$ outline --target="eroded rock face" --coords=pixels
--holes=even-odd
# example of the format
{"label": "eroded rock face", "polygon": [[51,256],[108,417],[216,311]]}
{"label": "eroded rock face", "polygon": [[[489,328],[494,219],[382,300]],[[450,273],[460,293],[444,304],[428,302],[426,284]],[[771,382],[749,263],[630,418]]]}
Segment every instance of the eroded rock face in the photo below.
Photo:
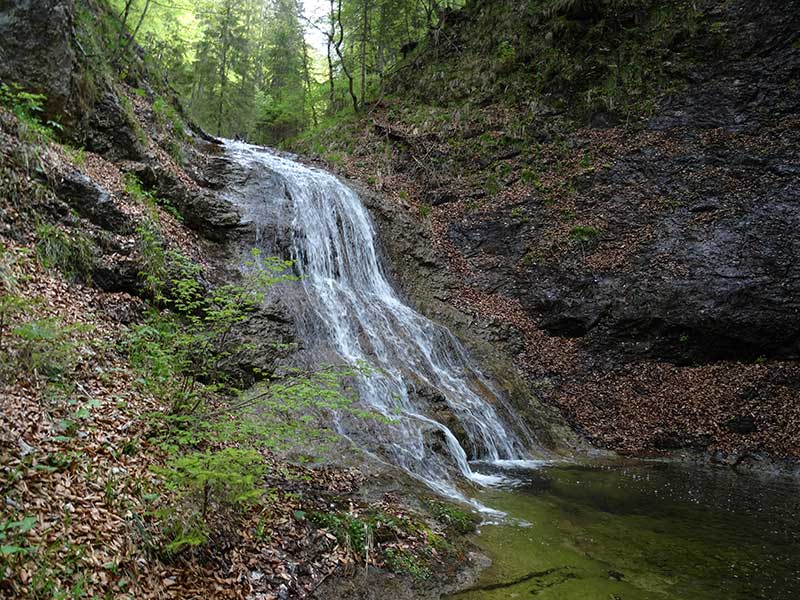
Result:
{"label": "eroded rock face", "polygon": [[[576,198],[563,220],[576,219],[570,226],[555,223],[540,194],[533,194],[523,203],[525,219],[509,219],[507,213],[462,220],[451,225],[450,238],[475,269],[474,283],[488,293],[499,292],[518,299],[533,318],[552,335],[583,338],[589,347],[626,356],[702,361],[731,358],[796,357],[800,352],[800,124],[800,93],[792,83],[800,80],[800,50],[796,43],[800,22],[797,11],[772,3],[737,3],[719,15],[735,30],[728,42],[730,48],[693,72],[686,93],[668,100],[644,128],[621,139],[591,130],[573,140],[588,156],[609,139],[623,146],[612,162],[575,178]],[[555,249],[546,243],[555,228],[582,225],[585,218],[597,226],[590,240],[568,242]]]}
{"label": "eroded rock face", "polygon": [[76,66],[76,57],[72,45],[72,34],[74,15],[74,3],[70,0],[1,0],[0,5],[0,81],[17,83],[30,91],[47,95],[46,113],[51,116],[68,115],[71,121],[77,117],[69,111],[73,96],[74,74]]}
{"label": "eroded rock face", "polygon": [[280,359],[285,359],[294,350],[295,330],[292,317],[288,310],[279,303],[271,303],[261,307],[250,315],[245,321],[236,325],[231,333],[231,347],[236,349],[220,366],[244,385],[250,385],[262,379],[273,372]]}
{"label": "eroded rock face", "polygon": [[[399,205],[389,197],[375,192],[354,180],[346,183],[355,190],[369,209],[379,231],[379,249],[384,256],[389,276],[411,304],[423,314],[451,329],[464,344],[478,365],[504,395],[514,416],[513,425],[521,438],[529,441],[532,447],[549,449],[558,452],[586,451],[586,447],[556,410],[542,401],[514,365],[514,343],[518,338],[517,334],[509,329],[488,330],[455,306],[462,289],[463,280],[449,269],[445,258],[433,248],[427,227],[412,217],[407,208]],[[413,391],[428,401],[431,416],[452,427],[456,437],[465,437],[455,424],[456,419],[427,389],[421,388]],[[503,335],[502,343],[498,338],[498,334]]]}

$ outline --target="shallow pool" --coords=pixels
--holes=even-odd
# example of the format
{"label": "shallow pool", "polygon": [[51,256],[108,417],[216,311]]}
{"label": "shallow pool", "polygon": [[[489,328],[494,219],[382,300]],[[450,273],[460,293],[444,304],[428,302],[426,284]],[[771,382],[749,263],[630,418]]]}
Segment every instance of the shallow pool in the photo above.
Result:
{"label": "shallow pool", "polygon": [[739,474],[729,470],[696,468],[663,463],[637,463],[599,466],[554,466],[514,474],[518,486],[484,491],[478,498],[482,503],[509,513],[505,520],[483,525],[474,541],[492,558],[493,564],[473,588],[450,597],[456,600],[493,600],[515,598],[566,600],[664,600],[800,600],[800,480],[769,475]]}

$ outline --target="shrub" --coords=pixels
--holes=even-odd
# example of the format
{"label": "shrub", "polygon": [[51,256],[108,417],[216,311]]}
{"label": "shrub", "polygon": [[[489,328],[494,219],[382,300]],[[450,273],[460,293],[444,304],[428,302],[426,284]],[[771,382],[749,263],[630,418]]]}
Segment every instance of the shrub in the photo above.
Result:
{"label": "shrub", "polygon": [[137,248],[142,262],[142,270],[138,273],[146,290],[158,298],[163,287],[163,283],[167,276],[167,258],[160,230],[152,219],[145,219],[136,229]]}
{"label": "shrub", "polygon": [[182,515],[180,521],[191,526],[180,527],[180,535],[174,536],[166,548],[168,553],[175,553],[187,547],[199,545],[206,541],[208,533],[206,526],[211,505],[215,504],[219,509],[232,510],[249,505],[257,501],[263,493],[259,483],[267,471],[262,456],[252,449],[225,448],[217,451],[190,452],[170,460],[165,467],[154,467],[153,471],[162,478],[167,489],[177,493],[178,497],[187,504],[188,514]]}
{"label": "shrub", "polygon": [[144,254],[150,257],[147,277],[156,291],[154,296],[161,310],[151,309],[144,323],[132,327],[125,343],[138,383],[167,404],[167,411],[150,414],[150,438],[171,456],[164,467],[155,469],[171,498],[180,498],[178,505],[166,504],[154,512],[167,555],[205,543],[214,532],[212,516],[224,512],[241,511],[261,498],[260,481],[266,470],[260,452],[265,449],[283,449],[306,443],[324,441],[328,435],[325,429],[315,426],[314,411],[345,410],[356,416],[368,416],[352,408],[352,392],[342,384],[349,377],[370,372],[364,365],[322,368],[312,373],[286,368],[280,377],[268,381],[246,394],[239,393],[228,380],[223,361],[241,347],[232,334],[234,326],[244,320],[262,302],[267,288],[275,283],[296,278],[286,273],[291,263],[253,253],[241,283],[208,288],[202,282],[202,268],[179,253],[164,250],[154,230],[139,232]]}

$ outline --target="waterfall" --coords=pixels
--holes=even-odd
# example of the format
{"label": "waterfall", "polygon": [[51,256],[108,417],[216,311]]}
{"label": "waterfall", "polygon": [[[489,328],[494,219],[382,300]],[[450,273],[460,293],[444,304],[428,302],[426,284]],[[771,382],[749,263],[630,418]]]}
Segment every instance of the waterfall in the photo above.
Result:
{"label": "waterfall", "polygon": [[302,289],[295,302],[303,345],[320,356],[353,364],[363,360],[377,371],[360,379],[356,385],[360,403],[391,420],[387,425],[340,417],[337,423],[338,431],[366,450],[403,469],[438,492],[454,498],[464,498],[458,487],[458,474],[478,484],[492,483],[498,476],[479,473],[474,465],[484,463],[506,464],[527,458],[525,445],[500,416],[504,401],[474,365],[453,333],[416,312],[400,299],[385,275],[376,246],[376,233],[369,214],[357,194],[328,172],[312,168],[266,150],[236,142],[228,142],[227,150],[246,176],[242,184],[250,190],[234,199],[244,211],[244,218],[256,226],[259,243],[267,253],[276,250],[269,246],[268,224],[284,219],[290,256],[301,279],[295,286]]}

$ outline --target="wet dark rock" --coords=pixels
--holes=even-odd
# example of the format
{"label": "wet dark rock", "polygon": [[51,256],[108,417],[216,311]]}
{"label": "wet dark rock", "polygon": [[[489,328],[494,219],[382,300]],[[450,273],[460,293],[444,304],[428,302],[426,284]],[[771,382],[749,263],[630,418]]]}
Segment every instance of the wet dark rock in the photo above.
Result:
{"label": "wet dark rock", "polygon": [[781,2],[774,0],[757,3],[739,1],[731,4],[728,15],[738,33],[727,45],[726,51],[718,54],[719,62],[693,74],[690,78],[691,86],[686,96],[676,96],[664,105],[660,114],[651,121],[650,127],[657,129],[688,127],[705,129],[718,127],[734,130],[757,127],[772,122],[776,116],[800,112],[800,95],[787,92],[785,85],[800,72],[800,50],[795,47],[798,24],[797,16],[799,7],[797,1]]}
{"label": "wet dark rock", "polygon": [[[519,434],[524,440],[532,435],[537,439],[536,445],[554,449],[580,446],[581,442],[554,409],[541,402],[513,365],[513,359],[509,349],[520,348],[521,340],[511,327],[488,323],[478,323],[454,307],[452,303],[461,288],[461,280],[446,267],[446,261],[431,243],[430,232],[426,226],[413,218],[407,208],[397,205],[394,200],[353,181],[347,181],[348,185],[358,192],[378,226],[380,250],[385,256],[390,278],[394,280],[396,287],[416,309],[430,318],[447,326],[459,337],[499,390],[504,393],[515,410],[510,420],[520,426]],[[466,437],[454,416],[449,410],[441,410],[435,417],[450,428],[459,440],[466,444]],[[501,284],[502,273],[486,271],[487,285],[496,286]],[[497,247],[518,243],[512,235],[505,234],[502,240],[494,240]],[[430,395],[430,405],[437,407],[435,395]],[[498,343],[498,336],[502,336],[502,344]]]}
{"label": "wet dark rock", "polygon": [[[177,177],[168,169],[152,160],[148,163],[133,161],[127,161],[120,164],[121,169],[136,176],[145,188],[151,190],[157,197],[166,199],[175,207],[184,219],[185,224],[208,239],[219,242],[226,241],[235,235],[235,231],[242,226],[242,216],[232,203],[215,191],[203,188],[190,190],[182,180]],[[225,176],[221,173],[220,178]]]}
{"label": "wet dark rock", "polygon": [[621,118],[617,113],[602,111],[593,114],[589,119],[589,123],[592,128],[601,129],[606,129],[618,126],[621,122]]}
{"label": "wet dark rock", "polygon": [[108,192],[102,188],[92,179],[77,171],[69,171],[58,183],[56,189],[58,196],[64,200],[82,217],[102,228],[123,235],[131,233],[134,228],[131,218],[119,209]]}
{"label": "wet dark rock", "polygon": [[[764,198],[762,205],[741,206],[731,198],[722,199],[727,213],[712,222],[697,222],[693,210],[677,211],[654,220],[655,238],[642,246],[629,262],[615,272],[600,274],[582,273],[569,262],[532,267],[523,273],[502,269],[508,292],[519,297],[531,312],[542,314],[541,325],[554,335],[589,336],[587,342],[603,349],[624,342],[637,342],[639,346],[628,346],[629,352],[675,359],[687,350],[700,360],[741,356],[754,358],[760,354],[795,357],[800,349],[800,266],[795,257],[800,255],[800,215],[796,203],[778,189],[758,191]],[[453,236],[468,256],[478,249],[466,236]],[[617,228],[635,228],[638,215],[632,213]],[[674,334],[678,330],[687,344],[677,348]],[[484,252],[494,249],[483,237],[479,247]],[[670,263],[665,271],[652,267],[666,260]],[[513,266],[514,245],[504,251],[510,252]]]}
{"label": "wet dark rock", "polygon": [[730,453],[722,451],[717,451],[712,455],[711,460],[713,463],[725,466],[732,467],[737,466],[745,460],[746,456],[735,453]]}
{"label": "wet dark rock", "polygon": [[708,434],[694,434],[670,429],[666,429],[656,433],[653,439],[653,443],[654,447],[660,450],[675,450],[685,448],[694,448],[704,450],[713,442],[713,437]]}
{"label": "wet dark rock", "polygon": [[[427,414],[433,419],[447,427],[469,454],[471,450],[469,437],[457,417],[447,404],[445,396],[435,388],[422,384],[418,384],[408,387],[408,393],[415,403],[421,403],[427,407]],[[432,436],[439,441],[445,454],[450,453],[446,448],[446,442],[443,432],[434,429]]]}
{"label": "wet dark rock", "polygon": [[126,293],[136,297],[144,294],[140,273],[146,268],[137,250],[137,245],[133,237],[123,236],[104,229],[94,232],[94,240],[101,253],[94,261],[92,273],[92,285],[108,293]]}
{"label": "wet dark rock", "polygon": [[0,4],[0,81],[18,84],[27,91],[45,95],[44,117],[64,126],[64,135],[79,144],[112,160],[142,159],[144,152],[131,117],[111,83],[97,73],[100,57],[88,55],[76,39],[75,0],[6,0]]}
{"label": "wet dark rock", "polygon": [[159,183],[155,168],[149,164],[142,162],[128,160],[126,161],[121,161],[117,163],[118,168],[124,173],[135,176],[142,184],[147,189],[152,189],[158,187]]}
{"label": "wet dark rock", "polygon": [[204,178],[203,185],[214,190],[223,190],[227,185],[227,174],[231,166],[230,162],[225,155],[220,156],[214,156],[213,160],[210,160],[202,175]]}
{"label": "wet dark rock", "polygon": [[142,291],[140,272],[143,266],[140,261],[127,257],[102,256],[94,262],[92,274],[92,284],[102,291],[110,293],[118,293],[122,292],[138,296]]}

